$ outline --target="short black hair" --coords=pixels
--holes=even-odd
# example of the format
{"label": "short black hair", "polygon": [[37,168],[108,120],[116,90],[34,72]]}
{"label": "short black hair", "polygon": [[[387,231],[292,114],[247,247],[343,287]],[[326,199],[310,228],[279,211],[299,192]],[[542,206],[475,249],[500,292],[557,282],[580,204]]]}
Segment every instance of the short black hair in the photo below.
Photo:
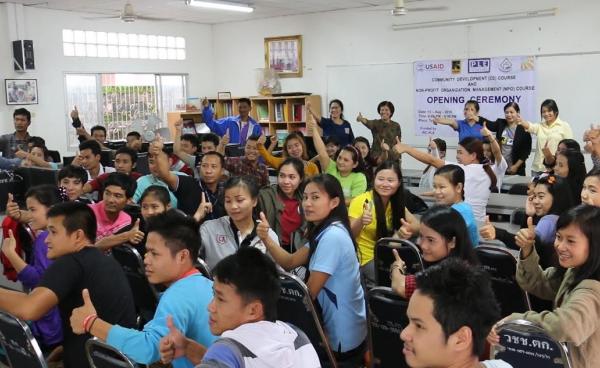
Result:
{"label": "short black hair", "polygon": [[277,319],[277,303],[280,295],[281,289],[279,277],[275,263],[270,258],[254,247],[246,247],[239,250],[235,253],[224,258],[216,265],[212,272],[214,278],[222,283],[231,285],[235,287],[236,291],[242,298],[247,303],[251,302],[258,299],[263,306],[264,316],[265,320],[273,322]]}
{"label": "short black hair", "polygon": [[190,134],[184,134],[181,136],[181,140],[184,140],[190,142],[194,147],[198,148],[199,144],[199,140],[197,135],[189,133]]}
{"label": "short black hair", "polygon": [[90,134],[93,134],[94,132],[95,131],[100,130],[104,132],[105,136],[106,136],[107,131],[105,127],[100,125],[96,125],[92,127],[90,131]]}
{"label": "short black hair", "polygon": [[260,139],[260,135],[256,134],[254,134],[249,137],[248,137],[246,141],[258,141]]}
{"label": "short black hair", "polygon": [[249,105],[250,106],[252,105],[251,100],[248,98],[243,97],[238,100],[238,105],[242,103],[245,103]]}
{"label": "short black hair", "polygon": [[67,234],[71,234],[75,231],[82,230],[87,238],[91,243],[95,243],[97,227],[95,215],[91,208],[87,205],[83,203],[75,201],[70,201],[68,202],[58,203],[52,206],[47,213],[47,217],[50,218],[64,216],[63,223],[62,223],[66,230]]}
{"label": "short black hair", "polygon": [[419,293],[433,299],[433,315],[440,324],[446,339],[465,325],[471,329],[473,340],[472,356],[480,356],[483,352],[486,338],[492,327],[500,318],[500,309],[493,291],[488,273],[480,267],[473,266],[462,260],[455,257],[449,257],[437,264],[426,269],[416,275],[416,289]]}
{"label": "short black hair", "polygon": [[207,133],[203,135],[202,135],[199,141],[201,142],[199,143],[206,142],[212,142],[215,146],[215,147],[219,145],[220,139],[220,137],[214,133]]}
{"label": "short black hair", "polygon": [[137,160],[137,152],[134,150],[126,146],[122,146],[117,151],[116,150],[115,157],[120,154],[125,154],[129,155],[133,164],[135,164]]}
{"label": "short black hair", "polygon": [[25,199],[29,198],[33,198],[46,207],[50,208],[53,205],[62,201],[61,194],[58,187],[56,185],[48,184],[43,184],[41,185],[34,186],[28,189],[25,195]]}
{"label": "short black hair", "polygon": [[26,116],[28,122],[30,123],[31,121],[31,114],[27,109],[23,108],[18,108],[14,110],[13,115],[13,120],[17,115],[21,115]]}
{"label": "short black hair", "polygon": [[79,179],[82,185],[86,183],[88,179],[88,175],[85,169],[81,167],[72,165],[67,165],[62,168],[58,173],[58,183],[65,178],[72,178]]}
{"label": "short black hair", "polygon": [[166,207],[171,202],[169,190],[165,187],[160,185],[151,185],[145,189],[140,198],[138,203],[141,205],[145,198],[150,195],[154,196],[160,202]]}
{"label": "short black hair", "polygon": [[379,103],[377,108],[377,112],[380,113],[382,107],[388,107],[390,110],[390,118],[392,117],[395,111],[395,108],[392,102],[388,101],[383,101]]}
{"label": "short black hair", "polygon": [[27,139],[27,143],[30,144],[36,145],[37,144],[45,146],[46,144],[45,139],[41,138],[43,137],[35,136],[31,136]]}
{"label": "short black hair", "polygon": [[334,136],[335,135],[331,135],[327,137],[324,142],[326,145],[331,144],[339,147],[341,145],[339,140],[338,137]]}
{"label": "short black hair", "polygon": [[195,262],[198,255],[200,242],[199,229],[199,225],[193,218],[189,217],[175,209],[171,209],[163,213],[150,217],[147,221],[147,233],[154,232],[160,235],[164,240],[166,245],[170,250],[172,256],[183,249],[187,249],[190,253],[192,262]]}
{"label": "short black hair", "polygon": [[141,139],[141,134],[139,132],[135,131],[133,131],[129,132],[126,136],[126,137],[135,136],[137,140],[138,139]]}
{"label": "short black hair", "polygon": [[106,180],[104,182],[103,188],[105,189],[109,186],[115,186],[119,187],[124,190],[128,199],[132,197],[136,191],[137,185],[136,181],[131,178],[131,176],[124,173],[117,172],[113,172],[108,175]]}
{"label": "short black hair", "polygon": [[85,150],[86,149],[90,149],[94,156],[95,155],[101,155],[101,151],[102,151],[100,144],[95,140],[91,139],[84,141],[80,143],[79,147],[79,151]]}
{"label": "short black hair", "polygon": [[225,166],[225,160],[224,156],[220,153],[215,151],[211,151],[203,154],[201,163],[203,160],[204,162],[204,158],[208,156],[216,156],[219,158],[221,166],[223,169]]}

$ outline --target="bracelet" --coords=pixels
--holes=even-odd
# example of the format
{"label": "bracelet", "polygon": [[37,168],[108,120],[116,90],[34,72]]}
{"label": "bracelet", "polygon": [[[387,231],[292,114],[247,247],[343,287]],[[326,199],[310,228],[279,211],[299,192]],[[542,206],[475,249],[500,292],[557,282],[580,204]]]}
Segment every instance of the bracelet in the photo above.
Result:
{"label": "bracelet", "polygon": [[88,328],[86,332],[89,333],[91,333],[92,328],[95,322],[96,322],[98,318],[99,317],[95,316],[94,317],[89,324]]}
{"label": "bracelet", "polygon": [[400,265],[394,264],[393,264],[390,269],[390,279],[392,278],[392,274],[395,269],[398,269],[401,274],[404,275],[405,275],[405,267],[407,266],[401,267]]}
{"label": "bracelet", "polygon": [[83,321],[83,328],[84,332],[88,332],[88,324],[92,318],[97,318],[97,316],[96,314],[92,314],[87,316],[86,316]]}

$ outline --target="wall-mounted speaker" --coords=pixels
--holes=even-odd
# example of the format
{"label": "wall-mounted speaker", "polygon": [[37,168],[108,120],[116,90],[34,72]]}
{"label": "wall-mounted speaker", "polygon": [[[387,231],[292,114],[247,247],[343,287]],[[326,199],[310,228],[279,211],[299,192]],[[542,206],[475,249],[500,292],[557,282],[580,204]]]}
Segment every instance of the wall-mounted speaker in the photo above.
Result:
{"label": "wall-mounted speaker", "polygon": [[35,69],[34,57],[33,44],[33,40],[18,40],[13,42],[13,62],[15,71],[23,72]]}

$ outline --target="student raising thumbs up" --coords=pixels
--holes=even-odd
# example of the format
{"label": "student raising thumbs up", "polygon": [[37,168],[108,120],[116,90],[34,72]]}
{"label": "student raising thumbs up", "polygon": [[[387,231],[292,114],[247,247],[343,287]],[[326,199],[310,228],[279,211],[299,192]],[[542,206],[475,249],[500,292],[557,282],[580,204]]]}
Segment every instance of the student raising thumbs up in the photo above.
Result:
{"label": "student raising thumbs up", "polygon": [[535,227],[533,223],[533,217],[527,217],[527,227],[519,230],[515,237],[515,242],[521,249],[523,259],[530,255],[534,246],[535,242]]}

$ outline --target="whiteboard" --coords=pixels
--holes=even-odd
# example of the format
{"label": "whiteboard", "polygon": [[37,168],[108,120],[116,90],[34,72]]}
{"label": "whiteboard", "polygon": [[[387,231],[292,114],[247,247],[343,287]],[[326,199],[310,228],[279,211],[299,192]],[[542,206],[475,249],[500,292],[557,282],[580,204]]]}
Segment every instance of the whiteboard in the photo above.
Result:
{"label": "whiteboard", "polygon": [[[344,115],[352,124],[355,136],[364,136],[372,140],[371,132],[361,124],[356,122],[356,117],[359,111],[367,118],[374,119],[379,117],[376,109],[379,102],[389,99],[394,105],[396,110],[392,119],[401,124],[403,141],[414,146],[423,147],[427,144],[428,138],[415,136],[413,62],[379,64],[327,66],[327,101],[338,97],[344,104]],[[561,119],[569,122],[573,130],[575,139],[581,143],[583,134],[590,124],[600,122],[600,117],[596,110],[600,103],[600,53],[589,53],[587,54],[568,54],[540,55],[536,57],[538,89],[537,94],[537,107],[545,99],[550,98],[555,99],[558,105]],[[458,138],[448,138],[447,142],[449,147],[456,147]],[[541,117],[537,116],[522,116],[527,120],[538,122]],[[485,116],[486,118],[495,119],[500,117]]]}

